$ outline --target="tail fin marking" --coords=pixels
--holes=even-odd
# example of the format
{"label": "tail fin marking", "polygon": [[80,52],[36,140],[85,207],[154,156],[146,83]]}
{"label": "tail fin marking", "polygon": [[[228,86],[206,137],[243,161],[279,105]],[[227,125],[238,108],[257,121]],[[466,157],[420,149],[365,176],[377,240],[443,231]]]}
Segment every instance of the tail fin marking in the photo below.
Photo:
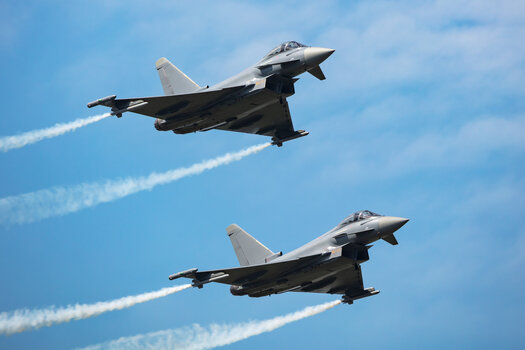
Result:
{"label": "tail fin marking", "polygon": [[233,224],[226,229],[240,264],[242,266],[258,264],[265,264],[265,258],[274,254],[274,253],[237,225]]}
{"label": "tail fin marking", "polygon": [[168,60],[163,57],[156,61],[156,66],[164,91],[165,95],[171,95],[189,93],[193,92],[199,89],[201,87],[198,85],[175,66]]}

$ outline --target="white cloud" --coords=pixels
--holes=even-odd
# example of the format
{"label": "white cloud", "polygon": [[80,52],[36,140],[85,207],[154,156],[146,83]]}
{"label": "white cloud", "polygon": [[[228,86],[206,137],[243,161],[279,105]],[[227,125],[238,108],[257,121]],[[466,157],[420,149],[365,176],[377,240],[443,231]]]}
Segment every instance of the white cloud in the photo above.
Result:
{"label": "white cloud", "polygon": [[511,119],[499,118],[492,118],[478,119],[467,123],[457,130],[443,129],[417,137],[400,149],[390,154],[386,165],[387,169],[395,170],[410,169],[421,167],[431,167],[450,166],[474,162],[483,157],[490,152],[503,149],[508,149],[514,152],[524,152],[525,140],[525,116]]}
{"label": "white cloud", "polygon": [[[482,1],[470,2],[458,6],[457,2],[441,2],[402,3],[378,2],[371,5],[367,2],[360,3],[355,10],[348,13],[333,27],[321,34],[322,40],[336,44],[338,51],[333,60],[339,64],[331,71],[338,71],[344,67],[348,79],[340,80],[337,88],[345,87],[354,93],[373,88],[382,88],[384,84],[398,84],[447,82],[462,88],[476,82],[491,83],[503,87],[511,81],[520,82],[512,77],[523,69],[512,69],[523,66],[525,50],[520,44],[519,38],[525,36],[525,19],[515,15],[512,2],[502,2],[500,11],[493,15],[493,6],[491,2]],[[497,74],[498,80],[486,79],[485,74]],[[507,22],[508,17],[515,18],[514,22]]]}
{"label": "white cloud", "polygon": [[[525,151],[525,117],[482,117],[467,121],[459,125],[443,125],[429,131],[423,130],[416,132],[411,128],[404,126],[406,121],[401,117],[387,123],[382,122],[379,117],[369,123],[362,117],[353,118],[355,122],[351,122],[347,116],[339,116],[320,120],[308,129],[315,131],[316,142],[308,144],[302,152],[296,155],[298,163],[315,159],[319,160],[320,173],[324,181],[336,181],[346,182],[350,180],[363,179],[373,180],[391,178],[426,170],[467,168],[476,166],[501,152],[506,156],[524,155]],[[325,154],[332,154],[328,163]],[[401,125],[391,126],[397,122]]]}
{"label": "white cloud", "polygon": [[24,27],[25,23],[29,18],[28,14],[29,10],[25,5],[16,4],[9,4],[6,2],[0,2],[0,49],[4,50],[11,49],[14,45]]}

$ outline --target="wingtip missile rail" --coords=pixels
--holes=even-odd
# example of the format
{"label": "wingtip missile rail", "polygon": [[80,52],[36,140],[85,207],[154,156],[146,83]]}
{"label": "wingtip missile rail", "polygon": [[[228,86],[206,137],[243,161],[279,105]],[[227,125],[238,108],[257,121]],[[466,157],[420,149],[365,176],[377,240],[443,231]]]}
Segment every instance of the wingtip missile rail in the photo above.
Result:
{"label": "wingtip missile rail", "polygon": [[149,104],[147,101],[139,100],[129,102],[124,106],[121,105],[119,106],[115,103],[116,95],[111,95],[106,97],[98,99],[87,104],[87,108],[91,108],[99,105],[103,105],[107,107],[111,107],[111,115],[117,116],[118,118],[122,117],[122,114],[126,112],[131,112],[139,109]]}
{"label": "wingtip missile rail", "polygon": [[342,302],[350,305],[353,304],[353,301],[356,300],[375,295],[380,293],[380,291],[372,287],[370,287],[365,289],[364,288],[363,292],[355,295],[351,295],[347,294],[343,295],[342,300]]}
{"label": "wingtip missile rail", "polygon": [[229,274],[224,273],[220,273],[220,274],[214,276],[210,276],[209,278],[202,280],[196,279],[198,278],[193,279],[192,283],[192,287],[196,287],[200,289],[203,288],[203,285],[209,283],[214,282],[218,282],[225,279],[229,277]]}
{"label": "wingtip missile rail", "polygon": [[295,131],[295,133],[288,137],[284,138],[275,138],[277,137],[272,138],[272,145],[277,145],[278,147],[282,147],[283,143],[289,141],[302,137],[309,135],[309,132],[308,132],[304,130],[297,130],[299,131]]}
{"label": "wingtip missile rail", "polygon": [[122,113],[129,112],[136,110],[147,105],[148,103],[149,102],[142,101],[138,101],[132,104],[131,104],[124,108],[116,110],[116,108],[112,108],[112,112],[111,115],[114,115],[118,117],[118,118],[122,117]]}
{"label": "wingtip missile rail", "polygon": [[169,276],[169,280],[172,280],[177,279],[183,277],[192,277],[198,270],[197,268],[193,268],[191,269],[190,269],[173,274]]}
{"label": "wingtip missile rail", "polygon": [[111,106],[116,98],[116,95],[109,95],[111,96],[104,97],[88,103],[86,107],[91,108],[100,105]]}

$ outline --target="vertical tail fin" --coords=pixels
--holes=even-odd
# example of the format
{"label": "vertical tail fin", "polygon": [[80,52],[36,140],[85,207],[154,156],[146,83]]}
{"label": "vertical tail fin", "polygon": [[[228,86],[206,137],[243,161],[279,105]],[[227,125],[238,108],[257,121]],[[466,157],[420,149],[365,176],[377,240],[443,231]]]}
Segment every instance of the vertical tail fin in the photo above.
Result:
{"label": "vertical tail fin", "polygon": [[179,94],[190,93],[200,88],[200,86],[198,85],[175,66],[168,60],[163,57],[156,61],[156,66],[164,91],[165,95],[172,95]]}
{"label": "vertical tail fin", "polygon": [[244,266],[265,263],[265,258],[272,255],[274,253],[237,225],[233,224],[228,226],[226,230],[238,259],[241,266]]}

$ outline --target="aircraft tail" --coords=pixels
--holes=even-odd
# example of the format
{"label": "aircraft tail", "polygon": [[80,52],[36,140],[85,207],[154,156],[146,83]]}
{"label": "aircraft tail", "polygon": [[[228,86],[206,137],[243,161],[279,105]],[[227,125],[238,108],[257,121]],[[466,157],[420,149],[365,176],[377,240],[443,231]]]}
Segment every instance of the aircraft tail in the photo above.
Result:
{"label": "aircraft tail", "polygon": [[265,258],[266,258],[274,254],[274,253],[237,225],[233,224],[228,226],[226,230],[238,259],[241,266],[244,266],[265,263]]}
{"label": "aircraft tail", "polygon": [[163,57],[158,59],[156,63],[156,68],[158,72],[164,91],[165,95],[170,95],[190,93],[200,89],[200,86],[198,85],[175,66],[168,60]]}

